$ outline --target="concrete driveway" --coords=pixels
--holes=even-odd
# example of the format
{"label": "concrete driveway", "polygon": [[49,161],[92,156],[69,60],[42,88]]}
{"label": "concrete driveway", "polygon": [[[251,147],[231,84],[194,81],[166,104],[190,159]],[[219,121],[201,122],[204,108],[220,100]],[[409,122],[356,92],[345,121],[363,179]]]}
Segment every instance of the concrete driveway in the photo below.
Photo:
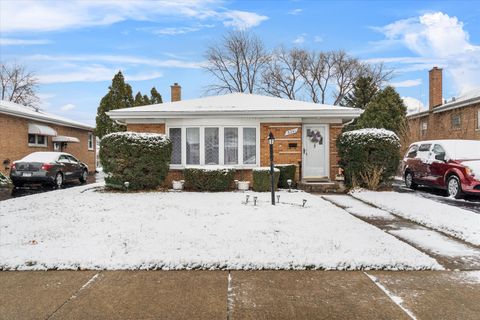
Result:
{"label": "concrete driveway", "polygon": [[317,319],[477,319],[480,312],[480,271],[438,272],[428,271],[406,272],[384,271],[217,271],[47,271],[43,272],[0,272],[0,319],[7,319]]}
{"label": "concrete driveway", "polygon": [[476,196],[466,195],[464,199],[459,200],[452,198],[448,197],[447,192],[444,190],[420,186],[415,191],[405,187],[405,184],[402,180],[396,179],[392,185],[393,190],[397,192],[404,193],[415,193],[417,196],[426,198],[442,203],[458,207],[475,212],[480,214],[480,196]]}

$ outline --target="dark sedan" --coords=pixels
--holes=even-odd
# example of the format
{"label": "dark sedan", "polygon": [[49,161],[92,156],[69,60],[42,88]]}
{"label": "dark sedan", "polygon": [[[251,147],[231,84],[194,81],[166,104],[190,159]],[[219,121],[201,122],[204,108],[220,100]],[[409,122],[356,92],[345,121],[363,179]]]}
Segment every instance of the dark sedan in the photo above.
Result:
{"label": "dark sedan", "polygon": [[21,187],[27,184],[37,184],[48,185],[59,188],[67,181],[78,180],[83,183],[86,182],[88,175],[88,167],[70,154],[61,152],[34,152],[20,160],[14,162],[11,168],[10,177],[15,187]]}

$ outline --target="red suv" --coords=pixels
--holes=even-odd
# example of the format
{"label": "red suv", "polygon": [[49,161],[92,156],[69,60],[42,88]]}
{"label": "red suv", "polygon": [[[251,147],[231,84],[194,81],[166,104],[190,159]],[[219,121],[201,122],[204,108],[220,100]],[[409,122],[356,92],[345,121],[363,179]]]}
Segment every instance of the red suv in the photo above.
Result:
{"label": "red suv", "polygon": [[433,140],[413,143],[405,155],[403,160],[404,176],[406,186],[414,190],[418,185],[422,185],[446,189],[449,195],[456,198],[462,198],[464,194],[480,195],[480,141],[474,140]]}

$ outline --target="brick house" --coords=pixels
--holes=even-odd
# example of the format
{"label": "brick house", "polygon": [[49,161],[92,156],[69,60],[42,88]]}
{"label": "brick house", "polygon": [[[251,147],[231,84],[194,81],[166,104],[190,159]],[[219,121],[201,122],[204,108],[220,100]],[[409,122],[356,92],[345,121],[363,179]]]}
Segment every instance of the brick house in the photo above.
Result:
{"label": "brick house", "polygon": [[0,100],[0,172],[7,173],[12,162],[20,159],[33,152],[40,151],[62,151],[67,152],[73,155],[81,161],[88,165],[90,173],[95,171],[96,145],[92,127],[84,124],[80,123],[28,107],[11,102]]}
{"label": "brick house", "polygon": [[435,67],[429,71],[429,109],[425,111],[408,115],[407,117],[409,126],[409,143],[421,140],[452,139],[457,139],[480,140],[480,88],[459,97],[451,99],[450,101],[443,100],[442,89],[442,69]]}
{"label": "brick house", "polygon": [[112,119],[126,124],[128,131],[159,133],[165,134],[173,141],[173,149],[170,170],[167,183],[173,179],[181,179],[183,168],[191,166],[207,166],[212,165],[227,166],[236,168],[238,179],[251,180],[252,168],[269,165],[269,147],[267,137],[270,131],[275,135],[274,154],[275,164],[293,164],[298,166],[298,178],[307,181],[332,181],[338,172],[338,160],[336,146],[336,140],[344,124],[358,117],[362,111],[357,109],[290,100],[251,94],[236,93],[181,101],[181,88],[177,83],[172,86],[172,102],[110,111],[108,114]]}

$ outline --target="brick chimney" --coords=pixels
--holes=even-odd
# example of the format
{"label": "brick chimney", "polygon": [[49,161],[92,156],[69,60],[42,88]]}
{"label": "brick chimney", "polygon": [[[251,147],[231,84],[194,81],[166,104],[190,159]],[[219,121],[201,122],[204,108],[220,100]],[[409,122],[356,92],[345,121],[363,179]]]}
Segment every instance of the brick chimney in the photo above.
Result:
{"label": "brick chimney", "polygon": [[177,84],[179,83],[174,83],[171,87],[171,102],[181,101],[181,86]]}
{"label": "brick chimney", "polygon": [[442,97],[442,69],[437,67],[433,67],[429,72],[429,109],[431,110],[436,107],[442,105],[443,98]]}

